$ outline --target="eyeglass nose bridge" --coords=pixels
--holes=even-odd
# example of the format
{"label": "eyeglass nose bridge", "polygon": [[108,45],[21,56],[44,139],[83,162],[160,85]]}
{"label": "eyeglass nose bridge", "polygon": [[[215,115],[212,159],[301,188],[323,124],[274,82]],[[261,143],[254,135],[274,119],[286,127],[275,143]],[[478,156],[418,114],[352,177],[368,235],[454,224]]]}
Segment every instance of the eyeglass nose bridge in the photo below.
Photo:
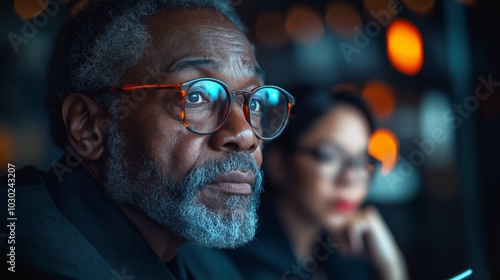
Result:
{"label": "eyeglass nose bridge", "polygon": [[[229,106],[229,110],[228,115],[225,121],[227,121],[232,110],[233,102],[237,102],[240,107],[241,105],[244,115],[245,119],[250,125],[254,131],[255,135],[256,134],[255,130],[252,124],[250,119],[250,115],[249,102],[252,95],[252,92],[245,90],[230,90],[231,102]],[[238,96],[242,96],[243,98],[240,106],[239,101]]]}
{"label": "eyeglass nose bridge", "polygon": [[362,180],[362,179],[359,173],[361,171],[359,167],[357,166],[356,165],[356,159],[352,158],[346,158],[348,159],[343,159],[338,170],[337,171],[334,177],[334,180],[337,180],[342,176],[348,175],[345,173],[352,170],[354,172],[353,175],[355,180]]}

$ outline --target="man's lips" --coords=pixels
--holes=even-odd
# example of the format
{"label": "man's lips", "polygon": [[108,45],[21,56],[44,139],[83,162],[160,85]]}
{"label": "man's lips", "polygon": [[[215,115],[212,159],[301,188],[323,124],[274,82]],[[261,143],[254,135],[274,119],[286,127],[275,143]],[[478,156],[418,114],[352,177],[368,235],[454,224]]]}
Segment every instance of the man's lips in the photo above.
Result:
{"label": "man's lips", "polygon": [[249,171],[249,172],[235,171],[219,175],[212,181],[207,184],[207,186],[210,186],[218,190],[231,194],[248,195],[252,193],[252,186],[255,181],[255,176],[253,172]]}

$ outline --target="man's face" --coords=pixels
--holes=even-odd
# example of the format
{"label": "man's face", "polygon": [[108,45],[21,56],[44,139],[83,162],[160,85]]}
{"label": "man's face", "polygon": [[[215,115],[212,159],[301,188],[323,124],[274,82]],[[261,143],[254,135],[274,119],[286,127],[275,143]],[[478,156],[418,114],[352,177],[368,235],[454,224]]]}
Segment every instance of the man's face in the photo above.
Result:
{"label": "man's face", "polygon": [[[246,119],[241,107],[234,103],[227,121],[219,130],[210,135],[199,135],[187,130],[180,121],[180,103],[178,90],[150,90],[145,99],[131,106],[128,114],[124,116],[112,127],[109,139],[109,158],[105,189],[109,196],[116,201],[129,203],[141,209],[150,217],[184,237],[210,247],[235,247],[252,239],[256,228],[256,212],[262,177],[259,169],[262,159],[260,143]],[[212,77],[225,82],[230,88],[249,90],[263,84],[251,47],[245,36],[227,19],[216,12],[205,10],[188,10],[190,11],[161,12],[149,18],[148,31],[151,37],[145,57],[127,77],[126,83],[143,83],[146,76],[151,75],[151,68],[163,79],[154,83],[180,83],[200,77]]]}

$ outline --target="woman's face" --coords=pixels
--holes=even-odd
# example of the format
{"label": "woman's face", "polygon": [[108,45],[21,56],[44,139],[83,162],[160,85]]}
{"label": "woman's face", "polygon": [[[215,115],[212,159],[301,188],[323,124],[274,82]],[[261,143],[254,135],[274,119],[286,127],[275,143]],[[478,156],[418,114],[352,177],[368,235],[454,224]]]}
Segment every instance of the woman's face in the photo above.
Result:
{"label": "woman's face", "polygon": [[369,137],[369,125],[362,113],[354,107],[347,105],[339,105],[321,118],[314,125],[299,141],[299,152],[292,154],[287,171],[287,187],[290,191],[287,196],[297,206],[299,211],[308,219],[319,224],[323,227],[333,230],[340,230],[353,215],[362,203],[367,193],[369,174],[367,148]]}

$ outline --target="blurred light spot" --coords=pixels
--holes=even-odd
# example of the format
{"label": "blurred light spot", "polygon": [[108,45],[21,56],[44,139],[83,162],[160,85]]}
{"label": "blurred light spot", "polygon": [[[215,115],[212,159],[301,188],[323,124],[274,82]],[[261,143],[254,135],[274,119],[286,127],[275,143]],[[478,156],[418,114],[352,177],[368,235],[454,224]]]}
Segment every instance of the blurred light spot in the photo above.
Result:
{"label": "blurred light spot", "polygon": [[1,170],[3,171],[7,167],[7,163],[12,163],[13,158],[14,154],[14,142],[12,133],[9,128],[6,124],[0,123],[0,162]]}
{"label": "blurred light spot", "polygon": [[346,91],[359,91],[359,90],[358,86],[353,83],[341,83],[334,85],[333,88],[332,87],[331,92],[335,94],[336,93]]}
{"label": "blurred light spot", "polygon": [[285,29],[285,19],[280,13],[271,11],[266,11],[261,13],[257,19],[255,29],[257,41],[263,46],[273,48],[277,48],[285,45],[288,39]]}
{"label": "blurred light spot", "polygon": [[300,79],[309,83],[317,83],[322,84],[331,83],[332,75],[336,75],[337,57],[336,51],[332,51],[332,46],[335,46],[336,42],[332,34],[328,33],[320,39],[320,40],[313,44],[298,44],[293,46],[293,55],[295,59],[295,63],[297,68],[297,74]]}
{"label": "blurred light spot", "polygon": [[382,166],[381,168],[382,174],[388,174],[396,165],[399,153],[399,142],[397,136],[388,129],[381,128],[376,130],[372,135],[369,142],[368,151],[370,155],[382,162]]}
{"label": "blurred light spot", "polygon": [[414,197],[418,192],[422,183],[421,180],[421,175],[418,169],[414,169],[411,173],[406,171],[406,167],[403,162],[398,162],[395,168],[387,174],[383,175],[379,173],[375,174],[371,187],[370,187],[367,199],[372,202],[385,203],[399,203],[408,201]]}
{"label": "blurred light spot", "polygon": [[394,111],[391,118],[392,128],[398,133],[398,137],[404,142],[408,141],[410,142],[414,139],[419,136],[419,132],[420,132],[418,123],[420,111],[413,105],[405,104],[398,104]]}
{"label": "blurred light spot", "polygon": [[457,2],[468,5],[472,5],[475,4],[476,0],[456,0]]}
{"label": "blurred light spot", "polygon": [[18,15],[20,17],[24,19],[27,19],[35,17],[41,13],[47,6],[49,2],[49,0],[14,0],[13,6],[15,11]]}
{"label": "blurred light spot", "polygon": [[81,1],[77,1],[71,8],[70,11],[70,15],[74,17],[79,12],[88,4],[89,0],[79,0]]}
{"label": "blurred light spot", "polygon": [[362,28],[362,21],[361,17],[355,7],[350,4],[332,3],[327,8],[325,14],[325,20],[328,26],[337,33],[343,36],[350,37],[354,36],[356,34],[355,27]]}
{"label": "blurred light spot", "polygon": [[299,42],[306,44],[312,44],[317,42],[322,37],[324,30],[322,19],[318,11],[312,8],[305,6],[297,6],[289,10],[285,23],[285,28],[288,34],[294,39]]}
{"label": "blurred light spot", "polygon": [[454,130],[452,126],[452,122],[444,118],[445,113],[451,109],[451,105],[443,92],[436,90],[425,91],[420,104],[420,137],[413,140],[414,150],[419,150],[426,158],[425,163],[433,167],[445,167],[453,164],[454,159],[455,141]]}
{"label": "blurred light spot", "polygon": [[375,80],[368,83],[364,88],[362,92],[363,97],[371,106],[375,115],[379,118],[385,118],[389,116],[393,113],[395,105],[395,95],[392,87],[388,84],[383,81]]}
{"label": "blurred light spot", "polygon": [[402,2],[404,3],[406,7],[415,12],[421,14],[426,14],[431,11],[434,6],[435,2],[434,0],[403,0]]}
{"label": "blurred light spot", "polygon": [[403,73],[409,75],[415,75],[421,70],[424,58],[422,37],[420,32],[417,27],[407,20],[397,19],[387,28],[387,53],[390,61],[394,68]]}

